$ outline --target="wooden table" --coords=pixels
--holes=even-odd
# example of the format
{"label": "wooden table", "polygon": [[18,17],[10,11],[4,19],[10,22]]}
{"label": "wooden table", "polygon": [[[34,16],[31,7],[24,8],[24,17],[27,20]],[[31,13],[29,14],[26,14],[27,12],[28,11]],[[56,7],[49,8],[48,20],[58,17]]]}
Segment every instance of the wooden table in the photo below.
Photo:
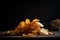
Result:
{"label": "wooden table", "polygon": [[28,37],[16,36],[6,36],[8,35],[2,36],[1,34],[0,38],[55,38],[60,37],[60,32],[55,32],[57,31],[53,32],[56,34],[52,35],[48,35],[48,36],[41,35],[34,37]]}

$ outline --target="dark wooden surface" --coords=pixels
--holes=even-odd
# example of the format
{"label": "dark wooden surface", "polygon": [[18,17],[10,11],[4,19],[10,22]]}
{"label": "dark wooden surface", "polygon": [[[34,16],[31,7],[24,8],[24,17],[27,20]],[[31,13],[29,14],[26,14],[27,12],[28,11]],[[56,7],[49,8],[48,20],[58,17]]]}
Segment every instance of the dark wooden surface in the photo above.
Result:
{"label": "dark wooden surface", "polygon": [[34,37],[26,37],[18,36],[14,36],[2,35],[4,36],[0,35],[0,38],[55,38],[60,37],[60,32],[53,32],[56,34],[52,35],[48,35],[48,36],[41,35]]}

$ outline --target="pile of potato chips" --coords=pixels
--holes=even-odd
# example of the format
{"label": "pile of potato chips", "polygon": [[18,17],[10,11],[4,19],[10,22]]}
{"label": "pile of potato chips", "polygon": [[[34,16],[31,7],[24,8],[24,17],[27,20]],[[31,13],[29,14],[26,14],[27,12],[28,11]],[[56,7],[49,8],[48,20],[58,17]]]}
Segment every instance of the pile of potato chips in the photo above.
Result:
{"label": "pile of potato chips", "polygon": [[41,21],[39,19],[35,19],[31,21],[29,20],[31,19],[26,19],[25,21],[21,21],[15,29],[16,30],[11,30],[9,34],[12,35],[17,35],[26,36],[30,36],[43,35],[49,35],[49,30],[44,28],[43,29],[44,25],[38,21]]}

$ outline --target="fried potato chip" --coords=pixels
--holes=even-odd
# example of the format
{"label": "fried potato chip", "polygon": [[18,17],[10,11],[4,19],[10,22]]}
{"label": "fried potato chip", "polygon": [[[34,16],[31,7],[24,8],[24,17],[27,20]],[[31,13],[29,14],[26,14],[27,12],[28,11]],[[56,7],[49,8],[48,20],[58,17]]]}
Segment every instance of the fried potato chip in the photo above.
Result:
{"label": "fried potato chip", "polygon": [[26,19],[25,22],[27,25],[30,24],[30,20],[28,19]]}
{"label": "fried potato chip", "polygon": [[28,29],[28,27],[30,23],[30,19],[26,19],[25,22],[25,29]]}
{"label": "fried potato chip", "polygon": [[25,22],[23,21],[21,22],[20,22],[17,28],[21,29],[25,28]]}
{"label": "fried potato chip", "polygon": [[35,19],[31,22],[36,22],[41,21],[39,19]]}

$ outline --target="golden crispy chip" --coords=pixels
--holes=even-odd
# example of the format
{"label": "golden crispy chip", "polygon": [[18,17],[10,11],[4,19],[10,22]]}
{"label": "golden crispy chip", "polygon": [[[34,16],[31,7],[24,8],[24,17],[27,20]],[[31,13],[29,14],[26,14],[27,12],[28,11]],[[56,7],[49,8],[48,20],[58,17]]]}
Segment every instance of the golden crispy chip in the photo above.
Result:
{"label": "golden crispy chip", "polygon": [[23,21],[21,22],[20,22],[17,28],[23,29],[24,27],[25,29],[25,22]]}
{"label": "golden crispy chip", "polygon": [[31,33],[29,33],[25,36],[28,37],[35,37],[35,35]]}
{"label": "golden crispy chip", "polygon": [[26,19],[25,22],[25,29],[27,30],[30,23],[30,19]]}
{"label": "golden crispy chip", "polygon": [[28,19],[26,19],[25,22],[27,25],[30,24],[30,20]]}
{"label": "golden crispy chip", "polygon": [[35,19],[31,22],[36,22],[41,21],[39,19]]}

